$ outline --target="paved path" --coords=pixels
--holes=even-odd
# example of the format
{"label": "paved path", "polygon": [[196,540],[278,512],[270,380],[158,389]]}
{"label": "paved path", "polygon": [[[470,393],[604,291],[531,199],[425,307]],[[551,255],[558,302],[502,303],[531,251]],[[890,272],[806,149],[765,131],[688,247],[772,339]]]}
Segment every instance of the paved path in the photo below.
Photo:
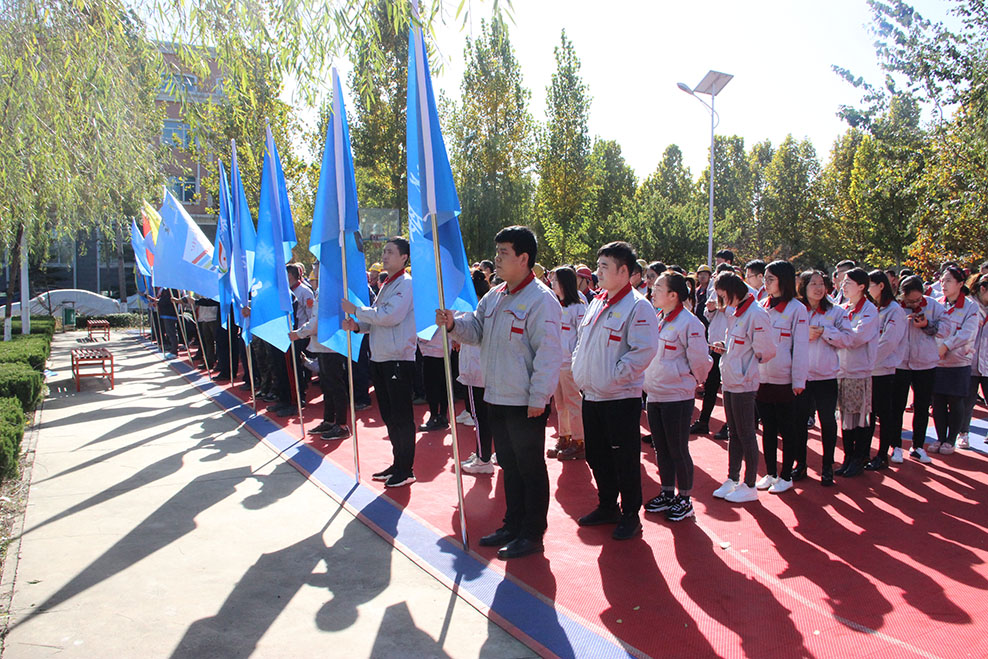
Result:
{"label": "paved path", "polygon": [[318,657],[526,657],[534,654],[397,551],[250,434],[135,341],[115,333],[109,345],[119,368],[113,392],[99,379],[83,380],[83,392],[76,393],[69,367],[69,351],[83,334],[57,335],[49,367],[56,372],[41,417],[22,537],[12,543],[2,585],[13,592],[3,657]]}

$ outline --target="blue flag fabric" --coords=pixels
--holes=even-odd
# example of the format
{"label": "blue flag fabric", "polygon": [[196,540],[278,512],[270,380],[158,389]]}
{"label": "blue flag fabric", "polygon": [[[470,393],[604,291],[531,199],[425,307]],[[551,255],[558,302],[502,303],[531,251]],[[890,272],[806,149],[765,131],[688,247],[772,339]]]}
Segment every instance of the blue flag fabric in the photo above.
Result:
{"label": "blue flag fabric", "polygon": [[147,259],[147,249],[145,239],[138,228],[135,221],[132,219],[131,234],[131,241],[135,256],[135,263],[141,275],[148,276],[152,275],[152,269]]}
{"label": "blue flag fabric", "polygon": [[253,262],[256,245],[256,233],[247,200],[239,170],[235,140],[231,140],[231,200],[232,204],[231,225],[231,274],[230,278],[235,320],[243,331],[244,342],[249,343],[251,339],[250,323],[251,319],[242,315],[241,310],[248,302],[253,273]]}
{"label": "blue flag fabric", "polygon": [[[435,309],[442,308],[464,311],[476,310],[477,298],[469,273],[469,268],[457,219],[461,209],[440,127],[428,64],[427,53],[421,29],[413,26],[409,35],[409,56],[406,123],[407,133],[407,187],[411,260],[413,266],[413,287],[415,324],[419,337],[431,339],[437,328],[435,324]],[[435,255],[433,241],[438,241],[445,301],[440,302],[437,284]],[[435,215],[438,235],[433,236],[431,215]]]}
{"label": "blue flag fabric", "polygon": [[164,204],[160,210],[161,222],[155,247],[155,265],[152,272],[154,287],[188,290],[217,301],[219,297],[217,272],[212,265],[213,246],[202,231],[172,194],[166,190]]}
{"label": "blue flag fabric", "polygon": [[296,240],[283,172],[271,131],[267,127],[266,136],[266,149],[263,165],[258,216],[258,223],[254,267],[253,296],[251,302],[251,333],[283,351],[287,351],[290,345],[288,334],[292,329],[292,298],[285,265],[290,261],[292,247],[296,244]]}
{"label": "blue flag fabric", "polygon": [[[309,249],[319,262],[319,293],[317,341],[340,354],[347,355],[346,332],[340,327],[344,316],[340,302],[344,297],[358,306],[367,306],[369,302],[365,260],[359,228],[357,193],[353,161],[342,88],[335,66],[333,72],[334,93],[332,118],[328,123],[318,189],[315,202]],[[344,269],[341,255],[345,249],[346,259],[346,291],[344,294]]]}
{"label": "blue flag fabric", "polygon": [[214,241],[214,250],[212,262],[218,273],[219,300],[220,306],[220,321],[223,329],[227,329],[227,320],[232,299],[230,263],[232,251],[231,246],[232,242],[230,216],[231,206],[228,181],[222,162],[218,160],[219,180],[219,210]]}

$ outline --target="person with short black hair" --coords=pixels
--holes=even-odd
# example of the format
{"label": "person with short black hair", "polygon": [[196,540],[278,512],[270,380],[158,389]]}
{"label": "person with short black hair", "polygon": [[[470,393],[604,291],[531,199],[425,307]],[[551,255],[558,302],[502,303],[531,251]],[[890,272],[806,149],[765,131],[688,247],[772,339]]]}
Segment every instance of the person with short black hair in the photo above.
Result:
{"label": "person with short black hair", "polygon": [[880,424],[879,449],[875,456],[865,464],[864,469],[871,471],[882,469],[888,466],[889,453],[897,437],[898,429],[894,419],[895,414],[894,405],[895,371],[903,362],[907,349],[906,336],[908,321],[906,313],[896,301],[893,288],[886,274],[880,270],[874,270],[869,273],[869,294],[878,306],[879,322],[879,333],[876,363],[872,375],[872,397],[871,436],[872,438],[877,420]]}
{"label": "person with short black hair", "polygon": [[721,249],[715,255],[715,266],[718,266],[724,263],[726,263],[733,266],[735,258],[734,252],[729,249]]}
{"label": "person with short black hair", "polygon": [[641,404],[644,373],[657,351],[657,320],[651,305],[631,286],[630,275],[636,261],[636,253],[629,243],[619,241],[606,244],[598,250],[598,279],[603,292],[592,301],[581,324],[572,360],[572,374],[584,397],[582,410],[585,435],[586,457],[598,489],[598,506],[578,520],[579,526],[616,525],[611,536],[617,540],[631,539],[642,531],[639,513],[642,506],[640,452],[641,434]]}
{"label": "person with short black hair", "polygon": [[839,305],[843,305],[846,301],[843,292],[843,281],[847,272],[856,266],[855,262],[851,260],[842,260],[837,265],[833,277],[833,282],[835,289],[834,296],[835,302]]}
{"label": "person with short black hair", "polygon": [[745,267],[745,281],[755,292],[756,301],[761,302],[766,296],[766,292],[764,284],[764,280],[766,269],[766,265],[764,261],[757,259],[748,262]]}
{"label": "person with short black hair", "polygon": [[489,284],[494,274],[495,270],[493,260],[485,259],[480,262],[480,271],[483,272]]}

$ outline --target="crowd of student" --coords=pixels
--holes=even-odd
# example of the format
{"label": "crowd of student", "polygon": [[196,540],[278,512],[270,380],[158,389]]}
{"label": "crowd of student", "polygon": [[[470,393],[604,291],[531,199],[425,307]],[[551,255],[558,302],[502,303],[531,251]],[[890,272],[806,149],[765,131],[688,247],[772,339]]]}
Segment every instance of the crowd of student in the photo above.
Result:
{"label": "crowd of student", "polygon": [[[703,264],[692,273],[679,266],[641,260],[628,242],[611,242],[598,249],[596,267],[563,265],[547,272],[537,261],[538,243],[530,228],[514,226],[497,233],[495,260],[479,262],[471,273],[480,303],[473,313],[436,310],[436,325],[446,327],[458,383],[468,408],[455,420],[476,427],[477,449],[461,466],[464,474],[491,474],[500,466],[506,509],[502,526],[479,541],[506,560],[542,551],[551,488],[545,458],[588,461],[598,492],[598,505],[577,520],[581,526],[612,524],[614,539],[629,539],[641,532],[640,511],[663,514],[672,522],[692,517],[693,466],[688,437],[707,433],[720,390],[727,421],[713,437],[729,441],[725,480],[712,496],[734,503],[757,501],[760,490],[782,495],[808,474],[808,429],[819,421],[822,443],[821,486],[903,462],[902,423],[912,391],[911,459],[924,463],[969,446],[969,429],[979,390],[988,395],[988,263],[970,277],[957,263],[946,263],[931,285],[909,270],[866,270],[844,260],[832,275],[816,269],[797,272],[789,261],[751,261],[740,269],[729,249],[717,253],[715,269]],[[414,483],[415,434],[449,428],[442,330],[427,341],[416,336],[408,241],[390,238],[368,276],[372,304],[362,308],[343,300],[344,329],[365,335],[353,366],[356,409],[370,408],[370,383],[393,448],[393,463],[371,476],[394,488]],[[295,328],[290,335],[299,373],[295,387],[304,402],[311,373],[317,373],[323,396],[323,422],[311,431],[328,441],[350,437],[346,358],[315,341],[318,299],[300,264],[288,265],[295,309]],[[195,308],[198,327],[185,328],[186,344],[201,334],[201,354],[223,380],[235,376],[251,357],[257,397],[271,401],[270,413],[292,416],[292,356],[256,339],[248,345],[219,328],[216,302],[184,299],[182,303]],[[167,289],[152,299],[167,347],[177,352],[181,315]],[[641,479],[641,441],[653,446],[662,490],[644,502]],[[546,451],[546,426],[552,403],[557,413],[557,442]],[[414,403],[428,402],[430,419],[416,430]],[[937,440],[925,443],[931,407]],[[842,462],[834,468],[838,431],[843,443]],[[692,418],[699,389],[703,398],[697,419]],[[640,433],[643,409],[651,435]],[[871,452],[876,425],[880,429],[877,451]]]}

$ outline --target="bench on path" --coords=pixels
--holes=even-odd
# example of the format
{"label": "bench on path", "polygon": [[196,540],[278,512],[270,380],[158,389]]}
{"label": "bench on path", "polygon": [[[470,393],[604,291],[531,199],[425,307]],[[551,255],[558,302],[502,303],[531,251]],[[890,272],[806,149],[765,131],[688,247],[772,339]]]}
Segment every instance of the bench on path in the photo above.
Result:
{"label": "bench on path", "polygon": [[92,341],[94,333],[98,334],[102,334],[104,339],[108,341],[110,340],[110,326],[107,320],[92,319],[87,321],[88,338]]}
{"label": "bench on path", "polygon": [[[73,376],[76,382],[77,392],[81,390],[79,381],[84,377],[109,377],[111,388],[114,389],[114,362],[113,355],[107,348],[76,348],[71,351],[71,365]],[[82,372],[83,366],[99,366],[99,371]]]}

